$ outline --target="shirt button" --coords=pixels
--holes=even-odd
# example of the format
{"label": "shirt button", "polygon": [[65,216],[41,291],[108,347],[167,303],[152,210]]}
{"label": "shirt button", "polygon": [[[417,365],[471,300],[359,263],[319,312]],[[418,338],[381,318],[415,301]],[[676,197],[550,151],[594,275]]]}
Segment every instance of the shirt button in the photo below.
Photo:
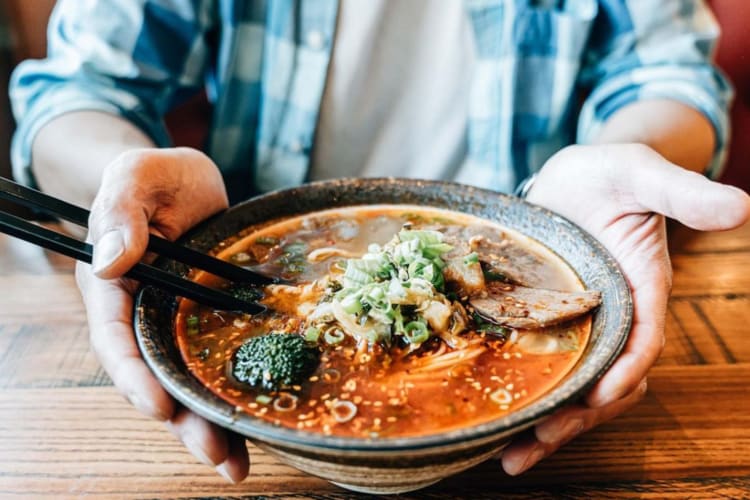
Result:
{"label": "shirt button", "polygon": [[303,146],[301,142],[297,140],[294,140],[289,146],[290,153],[291,152],[297,154],[301,152],[303,148]]}
{"label": "shirt button", "polygon": [[315,30],[311,31],[307,34],[306,40],[308,47],[314,50],[319,50],[323,48],[325,40],[323,34],[319,31]]}

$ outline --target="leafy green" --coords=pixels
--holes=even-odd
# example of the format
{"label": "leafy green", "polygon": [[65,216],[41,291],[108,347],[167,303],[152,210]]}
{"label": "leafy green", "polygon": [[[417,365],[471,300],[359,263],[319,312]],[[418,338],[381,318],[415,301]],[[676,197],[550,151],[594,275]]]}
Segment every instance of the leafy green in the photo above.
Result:
{"label": "leafy green", "polygon": [[507,339],[512,330],[506,327],[489,322],[477,313],[473,313],[472,318],[476,326],[476,331],[480,333],[487,333]]}
{"label": "leafy green", "polygon": [[282,246],[282,255],[278,258],[277,262],[283,266],[285,272],[289,274],[299,274],[305,271],[306,257],[306,253],[308,246],[307,242],[298,241]]}

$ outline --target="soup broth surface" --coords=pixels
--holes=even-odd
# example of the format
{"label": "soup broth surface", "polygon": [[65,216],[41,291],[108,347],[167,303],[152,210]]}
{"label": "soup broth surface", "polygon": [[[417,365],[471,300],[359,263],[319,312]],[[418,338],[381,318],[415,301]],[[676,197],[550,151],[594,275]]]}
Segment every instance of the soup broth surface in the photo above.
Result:
{"label": "soup broth surface", "polygon": [[[320,341],[320,364],[300,385],[268,393],[235,381],[231,369],[233,353],[249,338],[277,331],[304,334],[306,315],[298,309],[305,296],[292,293],[268,294],[262,299],[270,308],[269,312],[254,316],[212,309],[187,300],[181,300],[175,322],[177,344],[190,371],[215,394],[243,411],[277,425],[318,433],[365,438],[418,436],[444,432],[491,421],[531,403],[555,386],[575,366],[588,340],[591,326],[590,315],[539,330],[504,329],[502,335],[479,330],[480,322],[470,322],[468,330],[460,334],[462,346],[455,347],[434,336],[417,347],[395,344],[389,348],[363,344],[348,336],[334,346]],[[574,272],[553,252],[521,234],[482,219],[449,211],[411,206],[385,205],[328,210],[252,228],[221,244],[214,252],[221,258],[292,281],[300,288],[331,275],[341,275],[343,260],[361,256],[373,242],[383,246],[406,225],[411,229],[484,226],[501,245],[519,248],[532,264],[528,270],[533,282],[551,290],[574,291],[584,290]],[[523,337],[531,334],[550,340],[557,347],[549,352],[524,349]],[[204,272],[195,272],[191,278],[210,286],[226,286],[220,280]]]}

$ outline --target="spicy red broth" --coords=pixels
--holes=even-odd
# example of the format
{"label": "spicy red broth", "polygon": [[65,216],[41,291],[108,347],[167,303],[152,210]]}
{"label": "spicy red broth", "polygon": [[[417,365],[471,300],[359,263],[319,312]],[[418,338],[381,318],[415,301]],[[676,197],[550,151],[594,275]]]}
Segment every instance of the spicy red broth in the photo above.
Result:
{"label": "spicy red broth", "polygon": [[[439,335],[433,333],[417,344],[394,336],[386,342],[346,335],[342,338],[322,336],[314,343],[320,354],[318,365],[298,383],[271,392],[236,381],[232,371],[232,355],[248,339],[271,332],[305,335],[317,308],[331,298],[331,284],[342,278],[347,259],[355,259],[372,249],[371,244],[384,245],[406,225],[410,231],[435,231],[449,234],[476,227],[475,233],[491,240],[493,252],[480,256],[500,262],[519,258],[519,272],[528,285],[571,292],[583,289],[573,271],[558,257],[539,244],[511,230],[472,216],[443,210],[398,206],[370,206],[323,211],[282,221],[246,231],[217,248],[218,257],[293,281],[297,286],[266,290],[261,300],[269,306],[269,312],[254,316],[210,309],[185,299],[180,302],[175,324],[177,344],[190,371],[213,392],[242,411],[281,426],[327,434],[368,438],[417,436],[438,433],[487,422],[527,405],[554,387],[578,361],[587,343],[591,325],[590,314],[542,328],[528,329],[491,325],[474,313],[470,300],[447,284],[439,299],[454,309],[452,319],[464,321],[460,333]],[[486,270],[482,261],[485,286],[507,286],[505,277]],[[216,279],[200,271],[192,277],[203,284],[221,285]],[[324,293],[315,287],[322,279],[327,284]],[[473,265],[474,252],[461,261]],[[422,319],[428,331],[434,323]],[[339,326],[330,332],[338,333],[346,328]],[[514,306],[535,307],[524,303]]]}

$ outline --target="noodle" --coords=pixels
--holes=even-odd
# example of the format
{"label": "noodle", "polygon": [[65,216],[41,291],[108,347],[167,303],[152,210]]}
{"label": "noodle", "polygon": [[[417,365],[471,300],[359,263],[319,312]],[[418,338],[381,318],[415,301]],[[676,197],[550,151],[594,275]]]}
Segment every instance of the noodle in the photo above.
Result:
{"label": "noodle", "polygon": [[[505,244],[512,258],[543,285],[556,290],[574,290],[578,286],[575,278],[553,254],[482,220],[415,207],[413,214],[400,207],[357,207],[290,219],[249,232],[242,239],[219,251],[219,257],[245,261],[259,271],[281,279],[280,283],[263,287],[259,300],[269,311],[255,316],[215,310],[182,300],[175,323],[178,345],[189,368],[215,395],[272,424],[308,432],[369,439],[428,435],[487,422],[529,404],[558,382],[578,360],[588,337],[591,318],[536,330],[518,330],[492,321],[471,305],[472,294],[497,292],[483,284],[479,292],[469,287],[486,279],[500,287],[505,279],[498,271],[482,268],[485,247],[504,258]],[[315,352],[315,365],[295,377],[292,368],[293,350],[280,349],[252,358],[265,381],[273,374],[282,381],[275,389],[246,385],[235,373],[240,347],[273,334],[304,339],[304,352]],[[523,348],[536,337],[566,348],[538,353]],[[469,239],[477,232],[482,234],[481,248],[467,251]],[[340,227],[355,228],[349,239],[340,234]]]}
{"label": "noodle", "polygon": [[413,373],[433,372],[439,370],[447,369],[455,365],[472,360],[478,357],[488,350],[483,345],[473,345],[460,350],[456,350],[449,353],[436,356],[429,355],[419,360],[425,362],[410,371]]}
{"label": "noodle", "polygon": [[333,256],[348,258],[358,257],[360,255],[357,253],[334,247],[322,247],[324,248],[319,248],[312,251],[307,255],[307,260],[310,262],[318,262],[329,258]]}

